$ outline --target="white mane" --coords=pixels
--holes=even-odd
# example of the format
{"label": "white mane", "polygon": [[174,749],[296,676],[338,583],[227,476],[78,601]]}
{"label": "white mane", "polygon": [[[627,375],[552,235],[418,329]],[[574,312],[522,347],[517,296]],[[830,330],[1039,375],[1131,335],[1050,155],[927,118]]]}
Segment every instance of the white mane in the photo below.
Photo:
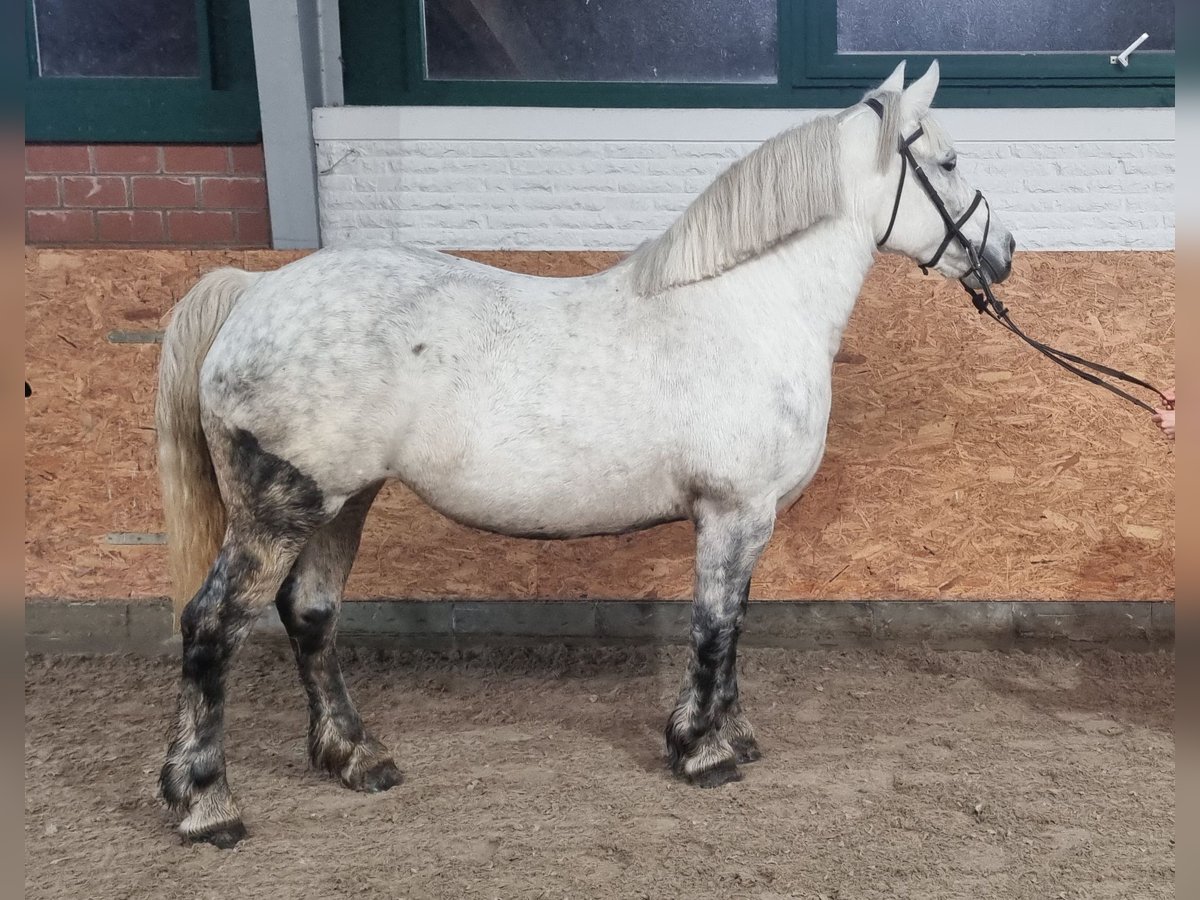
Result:
{"label": "white mane", "polygon": [[[661,236],[640,246],[630,257],[635,289],[644,296],[713,277],[827,218],[837,216],[843,208],[839,167],[838,117],[822,116],[770,139],[723,172]],[[879,100],[884,109],[876,152],[877,166],[883,171],[893,164],[904,123],[902,96],[899,92],[873,91],[866,96]],[[933,151],[940,154],[952,146],[947,134],[928,116],[920,122]]]}
{"label": "white mane", "polygon": [[770,139],[723,172],[660,237],[640,246],[630,258],[635,288],[645,295],[712,277],[824,219],[837,215],[842,209],[837,120],[831,116],[823,116]]}

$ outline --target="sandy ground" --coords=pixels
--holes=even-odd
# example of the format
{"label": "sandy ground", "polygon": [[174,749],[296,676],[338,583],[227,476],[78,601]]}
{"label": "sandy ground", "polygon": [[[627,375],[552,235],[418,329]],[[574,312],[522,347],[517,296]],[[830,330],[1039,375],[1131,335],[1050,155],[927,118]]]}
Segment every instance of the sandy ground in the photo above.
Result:
{"label": "sandy ground", "polygon": [[352,692],[370,725],[396,752],[407,782],[383,796],[356,795],[306,770],[304,702],[284,647],[252,646],[234,675],[228,744],[230,779],[252,833],[236,852],[181,845],[153,794],[174,693],[175,665],[166,660],[29,658],[26,665],[25,868],[26,898],[341,897],[370,898],[788,897],[863,900],[867,898],[1149,898],[1174,896],[1174,667],[1171,655],[747,651],[742,695],[767,755],[738,783],[707,792],[671,780],[662,768],[660,728],[683,661],[679,650],[493,650],[468,654],[416,652],[353,655],[345,665]]}

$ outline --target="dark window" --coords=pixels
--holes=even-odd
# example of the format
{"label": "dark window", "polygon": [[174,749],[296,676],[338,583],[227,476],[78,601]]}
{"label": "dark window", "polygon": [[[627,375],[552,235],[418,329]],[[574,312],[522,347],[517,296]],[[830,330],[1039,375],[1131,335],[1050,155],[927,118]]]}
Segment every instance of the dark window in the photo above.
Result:
{"label": "dark window", "polygon": [[198,20],[195,0],[34,0],[38,69],[41,76],[131,76],[184,77],[199,75]]}
{"label": "dark window", "polygon": [[[942,74],[939,105],[972,107],[1174,106],[1174,3],[1170,0],[339,0],[346,102],[353,104],[491,105],[649,107],[840,107],[854,102],[904,58],[915,76],[938,57]],[[1123,67],[1109,61],[1145,32],[1151,36]]]}
{"label": "dark window", "polygon": [[1144,32],[1150,35],[1138,52],[1175,49],[1174,0],[992,0],[988,2],[965,2],[961,0],[837,0],[837,45],[839,53],[906,52],[967,53],[1092,52],[1109,54],[1123,50]]}
{"label": "dark window", "polygon": [[773,83],[777,80],[777,0],[506,0],[423,0],[427,76],[433,79],[489,79],[550,81]]}
{"label": "dark window", "polygon": [[258,140],[260,130],[248,0],[26,0],[25,130],[28,141],[145,142],[238,142]]}

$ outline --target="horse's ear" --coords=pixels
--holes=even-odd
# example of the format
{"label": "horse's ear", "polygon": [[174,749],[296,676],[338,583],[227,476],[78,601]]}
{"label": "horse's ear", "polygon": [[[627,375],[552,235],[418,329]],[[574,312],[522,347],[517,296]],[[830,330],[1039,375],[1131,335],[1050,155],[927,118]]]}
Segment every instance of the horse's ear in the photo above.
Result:
{"label": "horse's ear", "polygon": [[931,106],[938,87],[940,75],[938,61],[934,60],[925,74],[910,85],[904,92],[904,97],[906,105],[912,114],[918,118],[924,115]]}
{"label": "horse's ear", "polygon": [[890,75],[879,86],[878,90],[899,93],[903,92],[904,88],[904,78],[906,61],[902,60]]}

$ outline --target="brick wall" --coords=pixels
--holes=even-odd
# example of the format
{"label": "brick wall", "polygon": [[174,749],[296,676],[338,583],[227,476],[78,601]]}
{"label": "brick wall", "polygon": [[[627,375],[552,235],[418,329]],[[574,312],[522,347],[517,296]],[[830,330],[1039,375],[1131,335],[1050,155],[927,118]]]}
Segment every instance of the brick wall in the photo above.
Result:
{"label": "brick wall", "polygon": [[235,247],[266,247],[271,243],[262,146],[174,145],[88,145],[49,144],[25,146],[26,242],[37,245],[81,245]]}
{"label": "brick wall", "polygon": [[[660,233],[721,170],[758,145],[758,141],[552,139],[492,140],[481,126],[478,139],[317,139],[322,237],[327,244],[372,240],[469,249],[628,249]],[[1062,250],[1169,249],[1175,245],[1175,141],[1157,138],[1144,140],[959,140],[960,163],[965,176],[983,192],[1024,249]]]}

